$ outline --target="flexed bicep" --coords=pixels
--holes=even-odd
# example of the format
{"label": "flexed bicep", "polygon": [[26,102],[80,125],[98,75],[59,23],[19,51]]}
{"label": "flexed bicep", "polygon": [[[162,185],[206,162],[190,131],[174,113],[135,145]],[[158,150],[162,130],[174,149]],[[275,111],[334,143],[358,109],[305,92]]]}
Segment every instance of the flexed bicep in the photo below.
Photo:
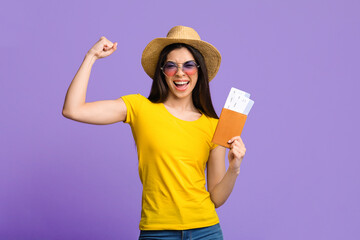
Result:
{"label": "flexed bicep", "polygon": [[118,122],[125,121],[126,117],[127,108],[122,98],[119,98],[114,100],[105,100],[85,103],[75,111],[64,114],[63,115],[68,118],[77,121],[92,124],[96,124],[101,125],[110,124]]}

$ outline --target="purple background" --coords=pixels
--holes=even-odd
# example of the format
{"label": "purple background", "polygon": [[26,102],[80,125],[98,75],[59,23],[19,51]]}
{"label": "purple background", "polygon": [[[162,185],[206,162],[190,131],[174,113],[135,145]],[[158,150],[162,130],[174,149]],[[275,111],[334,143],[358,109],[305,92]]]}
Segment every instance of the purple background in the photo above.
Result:
{"label": "purple background", "polygon": [[151,82],[140,65],[141,54],[147,43],[155,37],[164,37],[172,26],[181,25],[194,27],[203,39],[210,42],[220,50],[223,60],[219,73],[211,83],[213,101],[218,115],[231,87],[236,87],[251,93],[255,105],[248,118],[242,137],[248,150],[237,183],[229,199],[218,211],[225,239],[271,239],[360,239],[360,209],[359,106],[358,94],[360,87],[360,2],[355,0],[257,1],[114,1],[5,1],[1,3],[0,24],[1,28],[0,49],[0,239],[63,239],[137,239],[141,204],[141,185],[137,171],[137,156],[129,125],[121,123],[103,126],[90,125],[68,120],[61,113],[66,90],[89,48],[104,34],[109,40],[119,42],[118,50],[111,56],[95,63],[88,88],[87,101],[114,99],[126,94],[139,93],[148,96]]}

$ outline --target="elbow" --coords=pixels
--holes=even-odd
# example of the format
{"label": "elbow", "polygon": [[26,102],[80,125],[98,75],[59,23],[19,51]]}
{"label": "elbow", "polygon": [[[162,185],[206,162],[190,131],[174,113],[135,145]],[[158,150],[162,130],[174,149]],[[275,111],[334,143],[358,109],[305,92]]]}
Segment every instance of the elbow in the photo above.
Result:
{"label": "elbow", "polygon": [[69,113],[64,107],[62,110],[62,115],[67,118],[69,118]]}
{"label": "elbow", "polygon": [[64,104],[63,107],[62,111],[62,115],[66,118],[77,121],[78,118],[79,120],[82,116],[83,112],[81,106],[75,106],[67,104]]}
{"label": "elbow", "polygon": [[68,109],[63,108],[62,113],[62,114],[65,118],[72,119],[73,119],[72,114]]}
{"label": "elbow", "polygon": [[68,114],[66,110],[64,108],[62,111],[62,115],[67,118],[67,114]]}
{"label": "elbow", "polygon": [[218,208],[222,206],[224,204],[222,203],[213,202],[216,209],[217,208]]}
{"label": "elbow", "polygon": [[220,201],[217,199],[210,193],[210,198],[213,203],[216,209],[217,208],[218,208],[223,205],[225,201]]}

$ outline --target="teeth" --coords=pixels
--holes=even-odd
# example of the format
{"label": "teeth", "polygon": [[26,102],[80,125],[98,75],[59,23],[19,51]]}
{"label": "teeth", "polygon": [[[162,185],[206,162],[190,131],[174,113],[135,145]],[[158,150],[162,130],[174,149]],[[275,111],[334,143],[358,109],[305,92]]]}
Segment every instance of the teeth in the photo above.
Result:
{"label": "teeth", "polygon": [[175,84],[180,85],[186,84],[189,82],[187,81],[180,81],[182,82],[178,81],[180,82],[174,82]]}

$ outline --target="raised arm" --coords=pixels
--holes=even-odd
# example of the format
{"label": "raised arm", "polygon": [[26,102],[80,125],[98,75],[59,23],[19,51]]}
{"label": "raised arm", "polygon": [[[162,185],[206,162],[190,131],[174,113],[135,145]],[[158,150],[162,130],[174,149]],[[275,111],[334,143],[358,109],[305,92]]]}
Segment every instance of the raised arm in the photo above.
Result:
{"label": "raised arm", "polygon": [[106,100],[91,102],[86,102],[86,96],[87,88],[92,67],[96,60],[109,56],[117,49],[117,43],[113,43],[104,37],[101,37],[99,41],[89,50],[71,83],[68,89],[63,107],[62,113],[64,117],[77,121],[93,124],[109,124],[126,120],[126,106],[123,100],[120,98],[113,100]]}

